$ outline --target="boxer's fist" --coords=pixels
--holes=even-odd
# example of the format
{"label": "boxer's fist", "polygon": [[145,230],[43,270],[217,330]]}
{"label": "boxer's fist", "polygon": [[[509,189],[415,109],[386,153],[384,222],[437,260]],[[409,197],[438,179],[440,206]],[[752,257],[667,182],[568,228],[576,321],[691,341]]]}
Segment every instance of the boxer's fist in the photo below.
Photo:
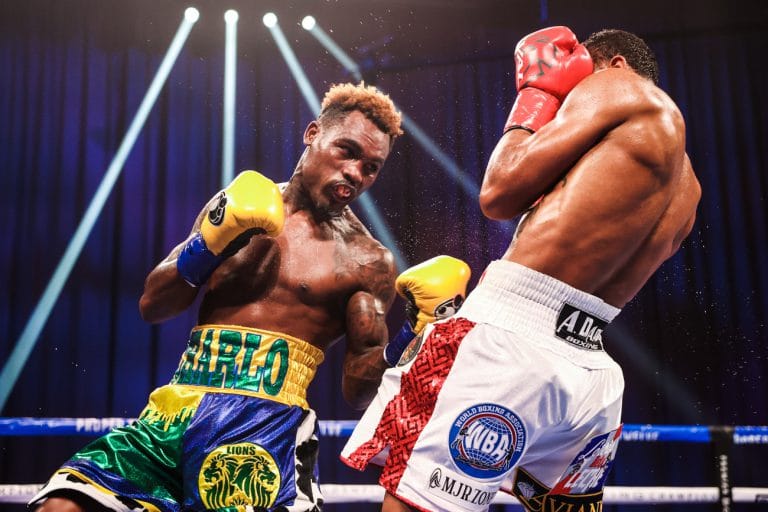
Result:
{"label": "boxer's fist", "polygon": [[445,255],[432,258],[401,273],[396,280],[396,290],[406,301],[407,320],[395,337],[385,346],[383,354],[386,361],[390,366],[395,366],[404,351],[415,337],[421,334],[427,324],[452,315],[458,310],[465,298],[467,284],[471,274],[470,268],[464,261]]}
{"label": "boxer's fist", "polygon": [[220,255],[228,249],[233,253],[231,246],[243,233],[250,232],[277,236],[282,230],[284,219],[284,212],[281,192],[274,182],[255,171],[244,171],[237,176],[226,189],[220,192],[201,225],[200,233],[208,248],[214,255]]}
{"label": "boxer's fist", "polygon": [[430,259],[407,270],[400,274],[396,280],[396,291],[407,301],[406,305],[409,324],[416,335],[420,334],[426,325],[436,320],[449,317],[456,312],[463,302],[466,294],[466,287],[471,274],[469,266],[463,261],[449,256],[442,255]]}
{"label": "boxer's fist", "polygon": [[535,132],[554,117],[567,94],[583,79],[593,72],[593,64],[587,49],[579,43],[571,30],[563,26],[556,26],[543,29],[528,35],[517,44],[515,52],[517,97],[503,132],[516,128],[522,128]]}
{"label": "boxer's fist", "polygon": [[593,71],[593,66],[590,55],[584,46],[579,43],[574,33],[565,26],[556,26],[537,31],[525,37],[517,44],[515,52],[516,68],[516,84],[518,92],[526,87],[534,87],[549,93],[561,100],[565,97],[576,84]]}
{"label": "boxer's fist", "polygon": [[177,259],[177,268],[181,276],[191,285],[198,286],[204,283],[221,262],[247,244],[251,237],[256,234],[276,236],[282,231],[284,216],[282,196],[278,186],[272,181],[255,171],[244,171],[233,180],[228,187],[217,195],[201,224],[200,229],[183,247]]}

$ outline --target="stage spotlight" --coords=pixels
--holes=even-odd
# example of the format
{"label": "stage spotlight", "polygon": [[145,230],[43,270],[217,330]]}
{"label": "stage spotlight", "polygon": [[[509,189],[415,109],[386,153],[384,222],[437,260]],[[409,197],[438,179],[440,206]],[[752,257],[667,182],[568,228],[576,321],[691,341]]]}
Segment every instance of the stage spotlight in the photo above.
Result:
{"label": "stage spotlight", "polygon": [[224,17],[226,24],[224,77],[222,147],[222,159],[221,180],[222,188],[227,186],[234,177],[234,164],[235,112],[237,40],[237,23],[239,16],[237,11],[230,9],[225,12]]}
{"label": "stage spotlight", "polygon": [[310,31],[315,27],[316,23],[316,21],[314,17],[310,15],[309,15],[307,16],[306,16],[302,19],[301,26],[306,30]]}
{"label": "stage spotlight", "polygon": [[199,10],[190,7],[185,10],[184,17],[147,91],[93,197],[42,295],[29,318],[17,342],[0,373],[0,411],[2,411],[11,392],[48,319],[53,308],[91,232],[99,217],[150,112],[193,26],[199,17]]}
{"label": "stage spotlight", "polygon": [[238,21],[239,17],[237,11],[230,9],[225,12],[224,17],[225,21],[228,23],[234,23]]}
{"label": "stage spotlight", "polygon": [[184,15],[184,16],[186,20],[194,23],[195,22],[199,19],[199,12],[196,8],[192,7],[190,7],[185,10]]}
{"label": "stage spotlight", "polygon": [[269,28],[272,28],[276,26],[277,22],[277,16],[273,13],[271,12],[267,12],[263,17],[263,24]]}

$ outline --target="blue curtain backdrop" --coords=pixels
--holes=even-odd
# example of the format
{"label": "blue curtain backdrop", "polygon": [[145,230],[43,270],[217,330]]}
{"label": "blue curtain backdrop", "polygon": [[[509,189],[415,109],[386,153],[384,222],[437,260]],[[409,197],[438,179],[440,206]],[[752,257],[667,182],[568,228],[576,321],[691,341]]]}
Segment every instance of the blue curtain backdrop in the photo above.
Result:
{"label": "blue curtain backdrop", "polygon": [[[768,316],[768,102],[765,97],[768,20],[765,7],[748,1],[701,7],[693,2],[652,2],[622,10],[606,2],[586,2],[592,7],[583,12],[565,2],[425,2],[421,8],[394,2],[306,3],[317,9],[319,22],[362,66],[366,81],[380,86],[478,186],[514,96],[514,44],[523,34],[547,25],[568,24],[582,37],[604,26],[624,28],[643,35],[658,55],[662,86],[679,105],[687,121],[687,148],[704,190],[696,227],[678,254],[664,265],[607,331],[607,349],[623,366],[627,383],[624,418],[627,423],[768,425],[768,336],[765,329]],[[256,168],[278,182],[288,179],[302,150],[301,134],[312,116],[260,17],[269,7],[274,8],[318,95],[349,76],[295,21],[309,11],[275,3],[209,2],[199,4],[202,14],[168,80],[2,414],[6,416],[66,417],[137,416],[152,389],[169,381],[195,318],[195,308],[164,324],[150,326],[140,319],[137,304],[146,274],[187,234],[198,211],[220,185],[224,23],[221,16],[228,6],[240,9],[236,125],[236,169]],[[178,2],[58,1],[4,2],[0,7],[0,220],[0,362],[7,359],[113,157],[188,5]],[[510,226],[484,220],[477,204],[412,137],[399,139],[378,183],[369,193],[411,264],[443,252],[463,258],[473,266],[473,285],[488,262],[501,255],[509,241]],[[706,445],[623,443],[609,485],[714,485],[714,452]],[[81,437],[0,438],[0,483],[42,483],[59,464],[87,441]],[[309,393],[320,419],[357,419],[339,397],[343,342],[331,350]],[[734,447],[733,483],[742,486],[768,486],[764,470],[768,447]],[[337,483],[375,482],[375,471],[358,474],[336,461],[344,440],[322,439],[321,481]],[[404,320],[399,300],[389,317],[392,329]],[[328,510],[363,510],[361,506],[328,506]],[[685,510],[713,510],[708,506],[687,506]]]}

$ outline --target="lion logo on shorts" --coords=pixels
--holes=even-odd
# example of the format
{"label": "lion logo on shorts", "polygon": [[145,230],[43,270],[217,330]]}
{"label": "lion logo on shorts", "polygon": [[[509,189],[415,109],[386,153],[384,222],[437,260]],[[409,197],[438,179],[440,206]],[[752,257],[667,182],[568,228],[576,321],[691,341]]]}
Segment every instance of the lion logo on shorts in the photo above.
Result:
{"label": "lion logo on shorts", "polygon": [[281,481],[279,469],[274,459],[268,451],[259,445],[247,442],[231,445],[222,445],[209,453],[202,465],[198,478],[198,484],[201,500],[207,509],[219,509],[228,507],[249,505],[266,508],[271,506],[275,502]]}

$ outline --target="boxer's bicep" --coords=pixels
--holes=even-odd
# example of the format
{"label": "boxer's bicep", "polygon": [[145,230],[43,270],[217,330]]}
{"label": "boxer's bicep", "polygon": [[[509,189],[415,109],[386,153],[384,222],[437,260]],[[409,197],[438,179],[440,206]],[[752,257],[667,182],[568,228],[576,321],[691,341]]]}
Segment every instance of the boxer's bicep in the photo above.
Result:
{"label": "boxer's bicep", "polygon": [[625,108],[613,108],[611,96],[600,89],[579,86],[566,100],[554,119],[533,135],[521,130],[512,130],[503,136],[492,153],[483,182],[480,200],[482,209],[489,217],[499,219],[511,219],[524,212],[539,198],[550,190],[575,163],[613,128],[618,125],[625,114]]}
{"label": "boxer's bicep", "polygon": [[395,276],[396,270],[392,253],[386,250],[382,250],[377,255],[358,269],[359,278],[363,288],[352,294],[347,304],[346,311],[346,323],[347,353],[353,355],[364,353],[372,347],[383,346],[387,341],[387,335],[386,316],[394,300],[395,294]]}
{"label": "boxer's bicep", "polygon": [[383,348],[386,342],[387,332],[385,313],[377,299],[369,293],[360,291],[354,294],[347,307],[347,320],[346,349],[343,366],[342,381],[342,390],[345,401],[354,408],[359,409],[365,408],[375,396],[382,374],[388,366],[383,355]]}
{"label": "boxer's bicep", "polygon": [[573,102],[566,101],[554,119],[530,140],[523,171],[527,179],[543,189],[538,191],[542,193],[547,191],[556,183],[588,152],[593,148],[614,128],[621,123],[616,110],[606,108],[605,99],[587,95],[577,95]]}
{"label": "boxer's bicep", "polygon": [[381,352],[388,339],[388,331],[386,323],[386,315],[394,299],[394,280],[395,268],[390,253],[387,257],[370,265],[366,265],[361,270],[365,275],[363,281],[366,289],[355,292],[348,301],[346,311],[346,349],[344,361],[342,387],[345,400],[355,408],[364,408],[375,395],[383,372],[388,367]]}
{"label": "boxer's bicep", "polygon": [[385,344],[387,336],[387,329],[385,321],[386,311],[384,304],[369,292],[361,291],[354,294],[347,305],[347,330],[346,334],[347,342],[347,357],[352,357],[364,353],[370,349]]}

